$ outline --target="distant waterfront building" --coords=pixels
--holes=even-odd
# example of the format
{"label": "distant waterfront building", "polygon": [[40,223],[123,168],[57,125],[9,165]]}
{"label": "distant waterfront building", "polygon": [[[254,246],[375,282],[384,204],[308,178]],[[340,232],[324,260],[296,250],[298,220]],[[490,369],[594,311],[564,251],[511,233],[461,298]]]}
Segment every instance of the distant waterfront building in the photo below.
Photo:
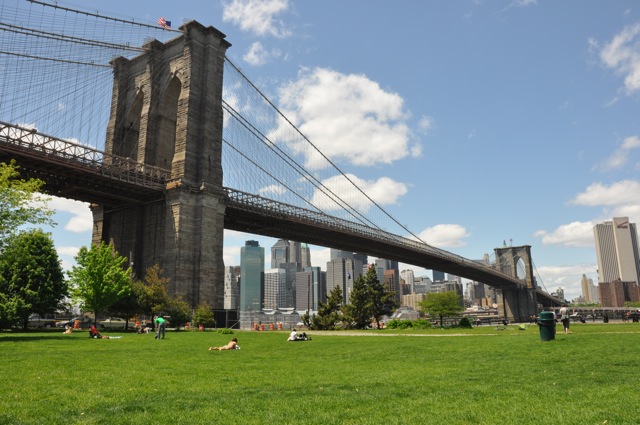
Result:
{"label": "distant waterfront building", "polygon": [[611,221],[607,221],[601,224],[594,225],[594,233],[598,267],[598,277],[600,286],[604,281],[610,283],[615,281],[630,282],[640,282],[640,256],[638,250],[638,239],[636,225],[635,223],[630,223],[628,217],[614,217]]}
{"label": "distant waterfront building", "polygon": [[394,298],[397,303],[400,303],[401,299],[400,286],[400,280],[399,271],[396,269],[392,269],[384,271],[384,284],[388,292],[394,292]]}
{"label": "distant waterfront building", "polygon": [[445,280],[445,273],[440,271],[434,270],[432,270],[433,278],[433,282],[441,282]]}
{"label": "distant waterfront building", "polygon": [[318,305],[321,303],[325,303],[327,298],[326,296],[327,292],[326,276],[326,272],[322,271],[320,267],[305,267],[303,271],[312,273],[312,281],[313,287],[312,291],[313,296],[311,309],[314,311],[318,311]]}
{"label": "distant waterfront building", "polygon": [[424,300],[426,295],[424,294],[410,294],[408,295],[403,295],[401,298],[401,305],[405,307],[410,307],[414,309],[419,311],[420,309],[420,303]]}
{"label": "distant waterfront building", "polygon": [[224,307],[227,310],[236,310],[239,308],[240,296],[239,277],[240,273],[240,266],[230,266],[225,268],[225,284]]}
{"label": "distant waterfront building", "polygon": [[274,310],[280,307],[285,307],[286,282],[287,274],[285,268],[273,268],[264,271],[264,293],[263,308]]}
{"label": "distant waterfront building", "polygon": [[271,268],[274,269],[280,267],[280,264],[289,262],[290,254],[290,244],[288,240],[279,239],[271,248]]}
{"label": "distant waterfront building", "polygon": [[264,248],[259,246],[259,242],[251,240],[245,242],[245,246],[241,248],[240,258],[241,262],[240,268],[241,272],[240,289],[240,311],[251,311],[260,310],[262,307],[264,284],[264,261],[265,259]]}
{"label": "distant waterfront building", "polygon": [[598,286],[594,285],[593,280],[594,279],[588,279],[589,283],[589,292],[591,296],[591,303],[599,303],[599,293]]}
{"label": "distant waterfront building", "polygon": [[618,280],[611,282],[600,282],[599,287],[600,305],[603,307],[624,307],[625,302],[638,302],[640,299],[640,294],[637,282],[626,282]]}
{"label": "distant waterfront building", "polygon": [[[354,258],[353,253],[349,256],[345,255],[333,257],[333,249],[332,252],[332,259],[327,264],[326,280],[327,286],[327,294],[333,290],[337,285],[341,288],[344,304],[348,304],[351,290],[352,289],[354,280],[363,273],[363,265],[360,259]],[[343,255],[346,252],[342,251]]]}
{"label": "distant waterfront building", "polygon": [[588,279],[584,273],[581,280],[582,295],[585,303],[599,303],[599,298],[597,288],[593,283],[593,280],[589,278]]}
{"label": "distant waterfront building", "polygon": [[410,294],[414,293],[415,279],[414,271],[411,269],[405,269],[400,272],[400,275],[404,282],[409,288],[408,294]]}
{"label": "distant waterfront building", "polygon": [[310,248],[309,247],[306,243],[302,243],[304,244],[301,244],[301,265],[303,271],[305,268],[312,267]]}
{"label": "distant waterfront building", "polygon": [[314,292],[314,277],[312,271],[296,272],[295,286],[296,298],[296,310],[300,311],[313,310],[314,298],[313,300]]}

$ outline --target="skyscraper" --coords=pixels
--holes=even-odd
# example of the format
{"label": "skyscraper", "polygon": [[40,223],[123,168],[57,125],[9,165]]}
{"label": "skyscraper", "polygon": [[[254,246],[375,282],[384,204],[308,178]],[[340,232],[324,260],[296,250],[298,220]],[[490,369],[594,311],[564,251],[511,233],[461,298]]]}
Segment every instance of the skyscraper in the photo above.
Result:
{"label": "skyscraper", "polygon": [[259,242],[251,240],[252,241],[246,241],[245,246],[241,248],[240,261],[241,259],[240,302],[239,310],[243,311],[261,310],[262,306],[264,286],[264,258],[265,260],[264,248],[259,246]]}
{"label": "skyscraper", "polygon": [[432,270],[433,278],[433,282],[441,282],[445,280],[445,273],[440,271],[434,270]]}
{"label": "skyscraper", "polygon": [[360,258],[354,258],[353,253],[349,256],[343,251],[338,251],[343,255],[334,257],[334,250],[332,250],[332,259],[327,264],[326,282],[327,284],[327,293],[331,291],[337,286],[341,288],[344,304],[348,304],[351,290],[353,286],[353,281],[359,276],[363,274],[363,264]]}
{"label": "skyscraper", "polygon": [[239,280],[240,266],[230,266],[225,268],[225,285],[224,308],[228,310],[234,310],[238,309],[239,303],[240,294],[239,285]]}
{"label": "skyscraper", "polygon": [[264,303],[263,305],[265,309],[272,309],[274,310],[280,307],[285,307],[286,301],[285,302],[286,290],[286,270],[283,268],[275,268],[264,271]]}
{"label": "skyscraper", "polygon": [[309,267],[312,267],[310,250],[309,246],[305,243],[301,244],[301,265],[303,270],[304,270]]}
{"label": "skyscraper", "polygon": [[271,248],[271,268],[279,268],[280,264],[289,262],[290,254],[290,244],[288,240],[279,239]]}
{"label": "skyscraper", "polygon": [[601,224],[594,225],[594,233],[598,267],[598,276],[599,282],[612,282],[616,281],[631,282],[640,282],[640,257],[638,251],[638,241],[636,223],[629,223],[628,217],[614,217],[612,221],[607,221]]}

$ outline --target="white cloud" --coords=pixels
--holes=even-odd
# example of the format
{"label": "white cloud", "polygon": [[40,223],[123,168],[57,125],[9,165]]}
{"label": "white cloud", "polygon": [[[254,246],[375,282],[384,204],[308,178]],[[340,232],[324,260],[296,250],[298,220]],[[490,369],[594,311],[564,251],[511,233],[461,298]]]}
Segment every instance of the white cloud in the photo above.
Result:
{"label": "white cloud", "polygon": [[[601,223],[614,217],[629,217],[632,222],[640,221],[640,182],[629,180],[625,180],[609,184],[595,183],[587,187],[585,191],[575,196],[569,203],[573,205],[591,207],[603,207],[599,217],[585,222],[577,222],[561,225],[551,232],[543,230],[535,232],[534,236],[542,239],[542,243],[546,245],[553,244],[574,247],[592,247],[594,243],[593,228],[596,224]],[[635,141],[628,141],[629,145],[635,145]]]}
{"label": "white cloud", "polygon": [[605,162],[602,166],[598,167],[607,170],[618,169],[625,165],[628,160],[630,155],[630,151],[634,149],[640,148],[640,139],[636,136],[626,137],[621,145],[612,154]]}
{"label": "white cloud", "polygon": [[256,66],[264,65],[268,62],[270,58],[274,57],[278,57],[282,54],[279,50],[275,49],[269,51],[259,42],[252,43],[247,52],[243,57],[244,60],[251,65]]}
{"label": "white cloud", "polygon": [[259,36],[263,36],[267,35],[282,38],[288,37],[291,33],[284,28],[284,24],[276,19],[277,15],[288,10],[289,6],[288,0],[232,0],[223,2],[223,21],[239,26],[241,30],[253,33]]}
{"label": "white cloud", "polygon": [[593,228],[594,224],[591,222],[574,222],[560,226],[551,233],[549,233],[543,230],[535,232],[534,236],[541,238],[544,245],[556,244],[565,246],[580,247],[591,247],[594,243]]}
{"label": "white cloud", "polygon": [[240,254],[241,246],[225,246],[223,252],[223,261],[225,266],[228,267],[233,266],[240,265]]}
{"label": "white cloud", "polygon": [[[421,151],[410,143],[408,122],[409,114],[404,108],[403,99],[397,94],[383,90],[377,83],[363,75],[343,74],[326,68],[302,69],[298,79],[280,88],[280,103],[284,109],[284,113],[326,156],[338,161],[342,160],[358,166],[369,166],[382,163],[389,164],[410,155],[419,155]],[[316,164],[317,153],[309,148],[308,144],[289,141],[293,148],[306,155],[306,168],[313,169],[326,166],[326,160]],[[270,140],[283,141],[280,129],[273,131]]]}
{"label": "white cloud", "polygon": [[286,190],[283,186],[277,185],[270,185],[259,189],[259,193],[262,195],[275,194],[277,195],[282,194],[286,192]]}
{"label": "white cloud", "polygon": [[72,257],[76,256],[80,248],[81,247],[69,246],[65,246],[63,247],[57,247],[56,250],[57,251],[59,255],[64,255]]}
{"label": "white cloud", "polygon": [[439,224],[437,225],[426,229],[419,233],[419,238],[423,241],[432,246],[440,248],[455,248],[465,246],[466,244],[463,239],[470,236],[470,233],[462,226],[455,224]]}
{"label": "white cloud", "polygon": [[603,63],[617,73],[624,76],[624,85],[628,95],[640,89],[640,45],[637,38],[640,34],[640,23],[637,23],[626,27],[604,46],[600,52],[600,57]]}
{"label": "white cloud", "polygon": [[[407,193],[408,189],[403,183],[397,182],[387,177],[382,177],[376,180],[363,180],[351,174],[347,174],[350,180],[361,189],[375,202],[380,205],[388,205],[396,203],[399,197]],[[339,175],[325,180],[321,183],[330,191],[352,207],[363,213],[364,213],[372,206],[371,202],[367,199],[359,192],[353,190],[351,184],[346,181],[343,176]],[[322,210],[327,211],[341,210],[343,207],[334,202],[329,196],[322,192],[316,191],[312,198],[311,203]]]}
{"label": "white cloud", "polygon": [[64,229],[76,233],[82,233],[92,230],[93,220],[91,212],[88,203],[63,198],[51,197],[48,203],[49,208],[58,212],[63,212],[70,213],[72,216],[64,226]]}
{"label": "white cloud", "polygon": [[640,182],[631,180],[624,180],[607,185],[600,183],[595,183],[587,187],[586,191],[577,195],[570,203],[575,205],[588,206],[617,206],[627,204],[635,204],[640,202]]}
{"label": "white cloud", "polygon": [[544,276],[544,280],[537,284],[551,293],[561,287],[564,291],[565,297],[570,300],[575,298],[582,294],[581,282],[583,273],[597,284],[597,264],[575,264],[577,265],[557,266],[546,266],[538,267],[537,270],[540,276]]}
{"label": "white cloud", "polygon": [[433,127],[435,126],[435,122],[433,118],[429,116],[423,116],[420,120],[418,125],[420,130],[423,134],[428,134]]}

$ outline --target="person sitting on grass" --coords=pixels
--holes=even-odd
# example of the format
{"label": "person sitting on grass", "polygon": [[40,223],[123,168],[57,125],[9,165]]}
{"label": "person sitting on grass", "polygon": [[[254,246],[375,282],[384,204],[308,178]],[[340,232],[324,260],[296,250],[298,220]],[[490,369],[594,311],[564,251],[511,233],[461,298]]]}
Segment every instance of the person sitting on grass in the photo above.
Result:
{"label": "person sitting on grass", "polygon": [[236,338],[232,338],[232,340],[226,345],[219,347],[209,347],[209,350],[227,350],[238,349],[240,348],[237,343],[237,339]]}
{"label": "person sitting on grass", "polygon": [[293,328],[289,336],[288,341],[295,341],[297,338],[297,333],[295,328]]}
{"label": "person sitting on grass", "polygon": [[90,338],[101,339],[109,339],[109,337],[107,336],[103,336],[99,333],[94,324],[93,323],[90,327],[89,334],[90,332]]}

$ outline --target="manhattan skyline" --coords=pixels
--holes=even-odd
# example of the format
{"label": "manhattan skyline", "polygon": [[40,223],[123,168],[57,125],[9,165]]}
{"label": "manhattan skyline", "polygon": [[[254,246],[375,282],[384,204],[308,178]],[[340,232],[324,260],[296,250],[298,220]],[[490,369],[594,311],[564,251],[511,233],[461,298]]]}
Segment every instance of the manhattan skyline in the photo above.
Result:
{"label": "manhattan skyline", "polygon": [[[632,0],[610,3],[572,0],[560,3],[518,1],[391,4],[383,1],[326,2],[258,1],[140,1],[127,5],[126,13],[116,2],[92,1],[90,6],[106,14],[153,23],[162,15],[176,27],[189,18],[222,30],[232,45],[227,54],[266,93],[321,150],[333,159],[398,220],[430,244],[470,259],[480,259],[503,244],[530,245],[540,285],[551,292],[562,286],[568,300],[580,295],[582,274],[597,281],[593,225],[617,216],[629,216],[631,223],[640,220],[639,141],[638,115],[640,10]],[[90,244],[91,217],[87,207],[59,199],[53,203],[59,225],[51,231],[66,269],[80,246]],[[272,246],[276,239],[225,231],[225,266],[239,265],[239,250],[249,238],[259,240],[261,246]],[[310,247],[312,265],[324,266],[329,258],[329,248]],[[415,269],[415,276],[430,275],[430,271]]]}

